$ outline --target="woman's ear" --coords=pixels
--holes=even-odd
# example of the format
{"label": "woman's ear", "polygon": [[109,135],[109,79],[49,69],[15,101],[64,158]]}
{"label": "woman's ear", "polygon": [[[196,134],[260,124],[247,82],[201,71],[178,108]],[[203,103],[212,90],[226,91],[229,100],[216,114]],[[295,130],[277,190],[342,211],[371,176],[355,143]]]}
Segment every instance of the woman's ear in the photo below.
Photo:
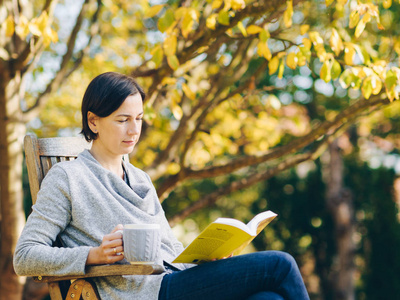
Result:
{"label": "woman's ear", "polygon": [[97,122],[97,121],[99,118],[97,115],[90,111],[88,111],[87,115],[88,125],[91,131],[96,134],[98,133]]}

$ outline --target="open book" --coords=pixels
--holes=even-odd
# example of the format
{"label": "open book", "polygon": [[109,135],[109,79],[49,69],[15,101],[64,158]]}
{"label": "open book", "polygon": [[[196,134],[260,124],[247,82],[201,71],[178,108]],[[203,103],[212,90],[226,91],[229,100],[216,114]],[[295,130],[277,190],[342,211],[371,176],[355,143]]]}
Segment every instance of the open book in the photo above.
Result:
{"label": "open book", "polygon": [[271,211],[265,211],[255,216],[251,221],[246,224],[235,219],[229,218],[219,218],[205,228],[197,238],[188,245],[185,249],[172,263],[193,263],[197,264],[215,259],[220,259],[228,256],[232,254],[237,255],[278,215]]}

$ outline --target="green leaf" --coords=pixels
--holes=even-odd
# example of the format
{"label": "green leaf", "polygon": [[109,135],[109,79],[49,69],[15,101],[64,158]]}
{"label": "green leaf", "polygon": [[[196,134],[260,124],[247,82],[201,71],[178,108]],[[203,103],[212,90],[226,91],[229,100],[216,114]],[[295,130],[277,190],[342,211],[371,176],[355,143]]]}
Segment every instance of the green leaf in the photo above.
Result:
{"label": "green leaf", "polygon": [[351,78],[354,76],[351,70],[350,69],[346,69],[340,76],[339,78],[339,82],[342,88],[345,89],[349,88],[350,85],[353,79]]}
{"label": "green leaf", "polygon": [[164,56],[163,51],[160,45],[156,47],[151,51],[152,59],[152,61],[155,63],[156,67],[159,67],[161,64]]}
{"label": "green leaf", "polygon": [[165,32],[175,21],[174,12],[171,10],[173,9],[168,9],[163,16],[159,19],[158,23],[158,27],[161,32]]}
{"label": "green leaf", "polygon": [[349,20],[349,28],[353,28],[358,24],[360,16],[358,12],[359,11],[354,11],[352,12],[351,12]]}
{"label": "green leaf", "polygon": [[361,90],[363,95],[366,99],[370,99],[369,98],[372,93],[373,88],[372,87],[371,77],[367,77],[363,82]]}
{"label": "green leaf", "polygon": [[329,82],[331,79],[331,67],[329,61],[325,61],[322,66],[321,69],[320,74],[320,78],[326,82]]}
{"label": "green leaf", "polygon": [[170,55],[172,56],[167,56],[167,60],[168,64],[171,68],[171,69],[176,70],[179,66],[179,61],[175,55]]}
{"label": "green leaf", "polygon": [[395,73],[393,71],[389,70],[386,75],[385,83],[386,87],[388,90],[392,89],[392,87],[396,85],[397,81],[397,77]]}
{"label": "green leaf", "polygon": [[217,19],[220,24],[227,26],[230,24],[229,12],[224,10],[221,10],[218,15]]}
{"label": "green leaf", "polygon": [[147,18],[151,18],[157,15],[165,5],[166,4],[162,4],[160,5],[156,5],[149,8],[147,10],[145,14],[146,19]]}
{"label": "green leaf", "polygon": [[284,71],[284,61],[282,58],[279,65],[278,78],[281,79],[282,79]]}
{"label": "green leaf", "polygon": [[331,71],[331,76],[333,80],[335,80],[340,77],[341,71],[341,67],[339,62],[335,60],[334,60],[332,64]]}

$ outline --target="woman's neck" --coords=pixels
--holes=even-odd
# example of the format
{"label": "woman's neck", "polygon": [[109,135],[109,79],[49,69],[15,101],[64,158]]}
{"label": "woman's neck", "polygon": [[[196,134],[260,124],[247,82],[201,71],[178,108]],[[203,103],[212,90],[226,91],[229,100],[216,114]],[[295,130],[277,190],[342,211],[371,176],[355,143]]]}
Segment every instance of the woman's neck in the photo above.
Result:
{"label": "woman's neck", "polygon": [[122,178],[124,178],[124,174],[122,166],[122,155],[108,155],[99,149],[99,148],[92,145],[90,152],[95,159],[106,169],[112,172],[118,176]]}

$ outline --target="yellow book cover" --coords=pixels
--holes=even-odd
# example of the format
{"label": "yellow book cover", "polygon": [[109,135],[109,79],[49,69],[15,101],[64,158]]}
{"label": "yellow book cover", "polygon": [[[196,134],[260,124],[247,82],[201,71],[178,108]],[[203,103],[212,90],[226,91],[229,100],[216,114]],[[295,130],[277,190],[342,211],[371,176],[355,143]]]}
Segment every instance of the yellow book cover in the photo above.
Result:
{"label": "yellow book cover", "polygon": [[229,218],[219,218],[205,228],[196,239],[189,244],[185,249],[172,263],[194,263],[196,264],[226,257],[232,254],[237,255],[278,215],[271,211],[265,211],[255,216],[251,221],[246,224],[235,219]]}

